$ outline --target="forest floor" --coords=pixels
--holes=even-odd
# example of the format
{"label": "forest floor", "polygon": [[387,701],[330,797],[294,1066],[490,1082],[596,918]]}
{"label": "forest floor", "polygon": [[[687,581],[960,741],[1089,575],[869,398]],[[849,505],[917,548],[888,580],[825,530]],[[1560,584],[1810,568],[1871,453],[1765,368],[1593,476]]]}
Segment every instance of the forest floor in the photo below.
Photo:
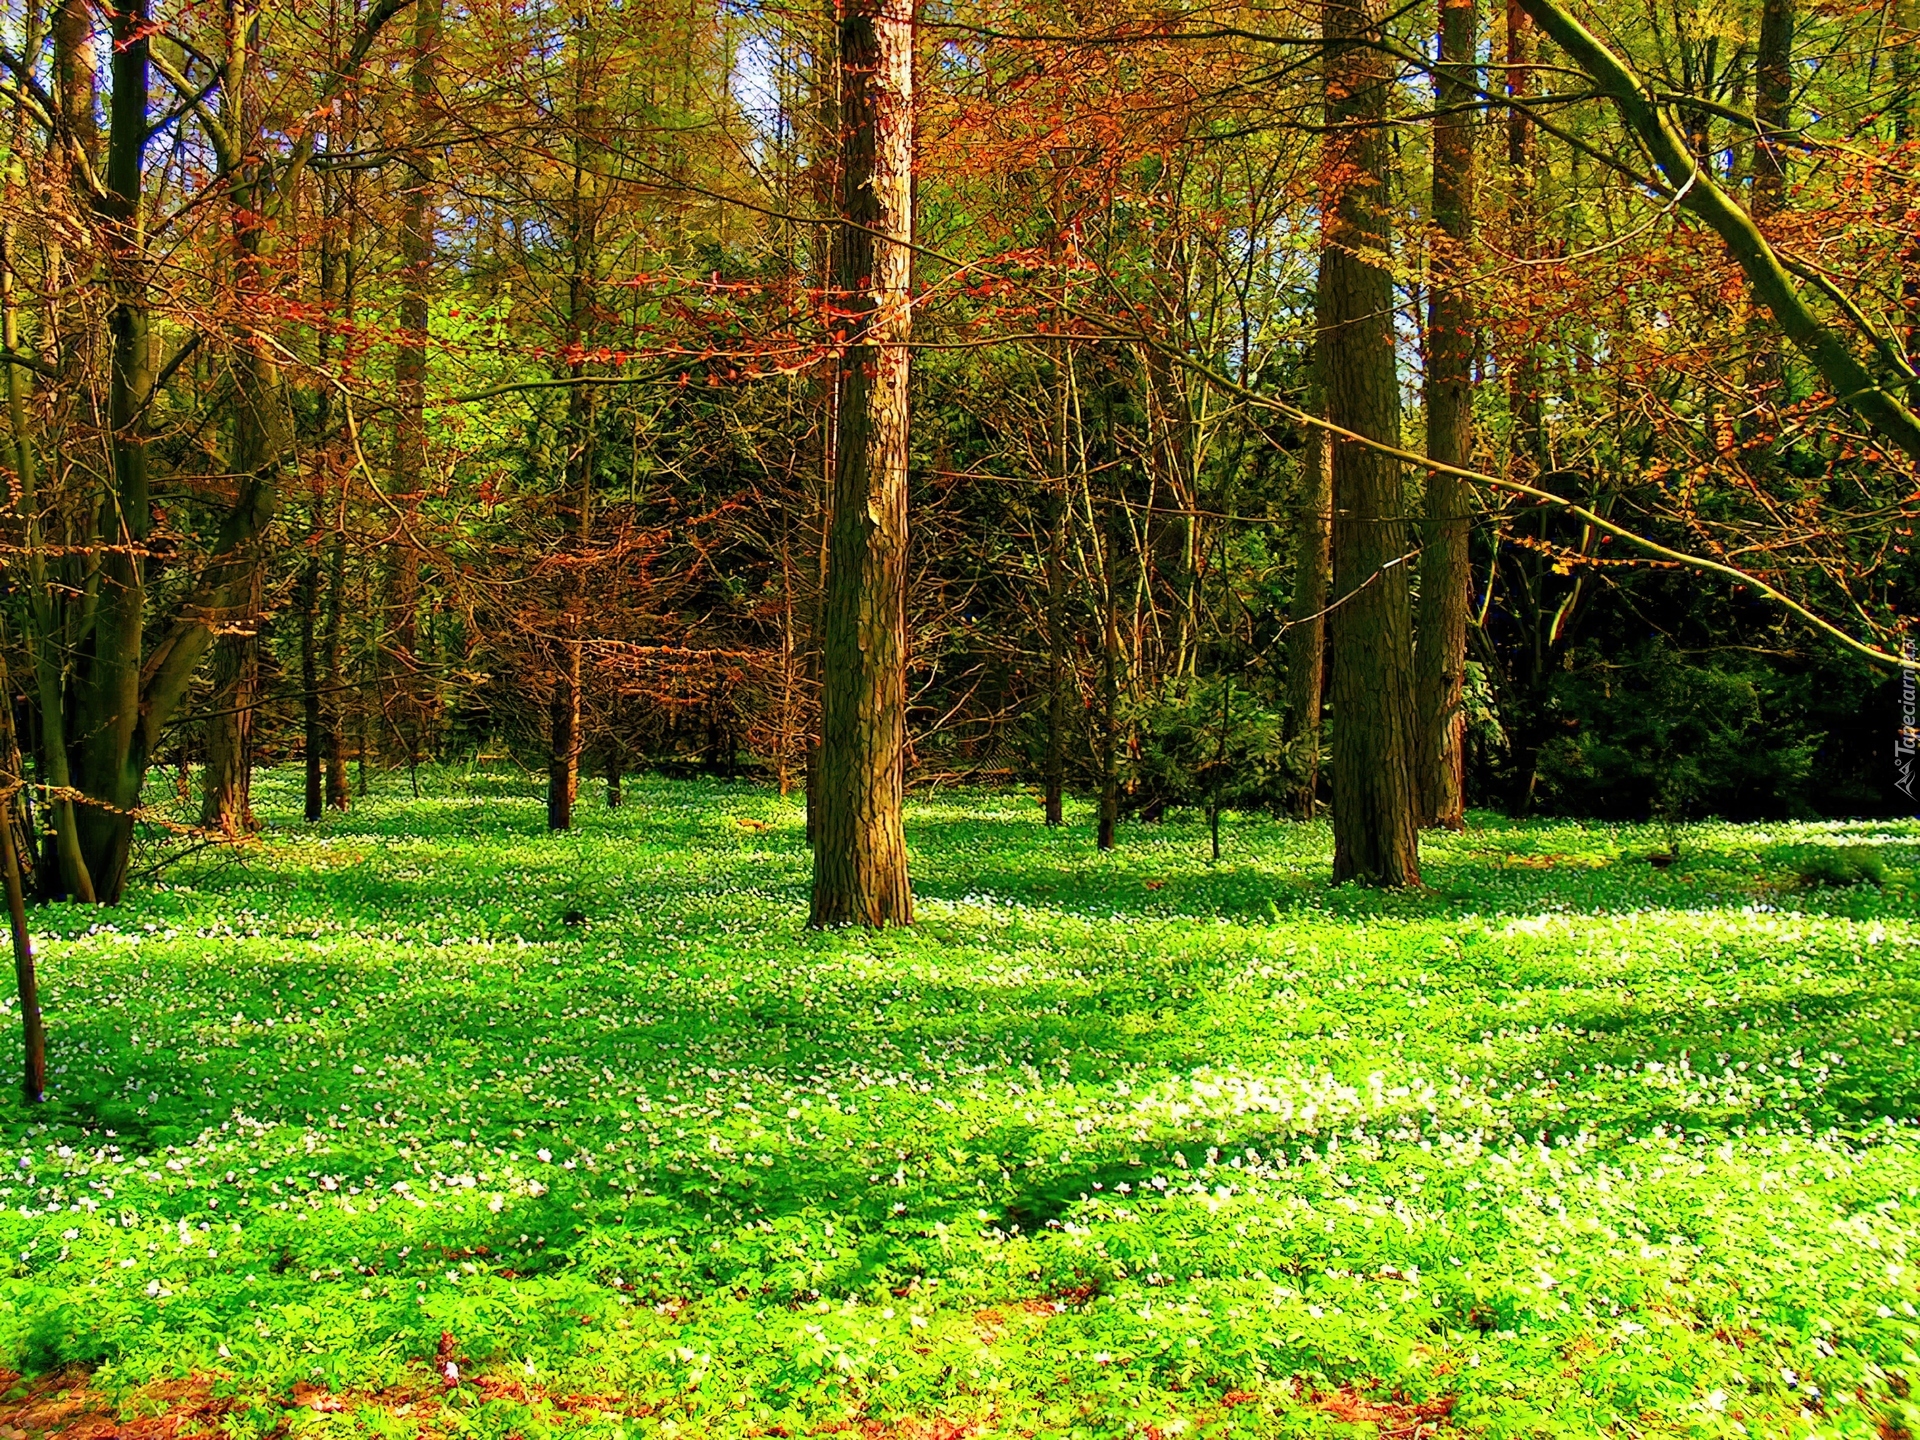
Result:
{"label": "forest floor", "polygon": [[[910,810],[921,922],[909,932],[808,934],[800,807],[752,787],[649,780],[556,838],[524,779],[450,770],[306,828],[288,773],[260,780],[266,835],[235,859],[204,852],[136,887],[118,911],[37,911],[54,1072],[47,1106],[0,1117],[0,1336],[0,1435],[739,1436],[1361,1435],[1920,1434],[1907,1389],[1920,1365],[1920,925],[1920,825],[1695,826],[1664,870],[1656,831],[1492,820],[1427,845],[1424,894],[1329,890],[1326,829],[1234,817],[1215,866],[1198,822],[1126,828],[1117,854],[1096,854],[1087,823],[1049,834],[1029,796],[949,792]],[[1798,877],[1845,844],[1882,857],[1885,888],[1811,889]]]}

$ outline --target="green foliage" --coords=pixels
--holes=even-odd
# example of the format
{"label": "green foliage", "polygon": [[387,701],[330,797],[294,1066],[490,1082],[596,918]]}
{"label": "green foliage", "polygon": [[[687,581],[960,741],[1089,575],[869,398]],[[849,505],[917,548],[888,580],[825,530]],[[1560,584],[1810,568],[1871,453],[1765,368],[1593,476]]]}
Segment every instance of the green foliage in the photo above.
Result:
{"label": "green foliage", "polygon": [[[300,828],[294,775],[262,777],[270,838],[231,860],[199,855],[114,910],[37,911],[55,1068],[51,1103],[0,1125],[0,1363],[43,1370],[81,1361],[128,1407],[156,1403],[142,1387],[190,1373],[216,1377],[231,1433],[745,1436],[852,1428],[904,1435],[1364,1434],[1344,1415],[1408,1434],[1410,1407],[1451,1405],[1452,1424],[1476,1435],[1880,1435],[1911,1423],[1899,1392],[1920,1358],[1913,1252],[1920,1246],[1920,1034],[1913,826],[1688,826],[1682,864],[1653,870],[1651,828],[1496,821],[1429,843],[1420,894],[1328,889],[1326,828],[1231,816],[1226,862],[1210,867],[1198,820],[1123,828],[1120,851],[1098,855],[1083,806],[1050,833],[1027,796],[951,793],[909,811],[922,921],[904,933],[807,933],[800,808],[746,787],[647,781],[553,837],[525,780],[478,771],[427,773],[428,800],[391,798]],[[1885,888],[1805,891],[1793,879],[1805,851],[1851,844],[1883,856]],[[464,1378],[446,1395],[429,1367],[446,1332]],[[295,1384],[351,1393],[338,1410],[290,1406]]]}
{"label": "green foliage", "polygon": [[1816,813],[1807,787],[1822,737],[1802,707],[1785,702],[1790,679],[1748,657],[1720,653],[1696,663],[1656,638],[1609,662],[1597,661],[1561,678],[1554,691],[1559,732],[1542,753],[1542,779],[1557,809],[1611,818],[1689,818],[1709,813],[1737,817]]}
{"label": "green foliage", "polygon": [[1800,883],[1806,888],[1843,888],[1863,884],[1881,887],[1886,883],[1886,868],[1876,852],[1866,847],[1851,846],[1847,847],[1812,847],[1797,856],[1796,868]]}
{"label": "green foliage", "polygon": [[1126,716],[1138,741],[1127,771],[1136,805],[1182,806],[1279,813],[1298,784],[1304,768],[1297,748],[1286,745],[1281,715],[1271,708],[1237,676],[1170,678],[1127,709]]}

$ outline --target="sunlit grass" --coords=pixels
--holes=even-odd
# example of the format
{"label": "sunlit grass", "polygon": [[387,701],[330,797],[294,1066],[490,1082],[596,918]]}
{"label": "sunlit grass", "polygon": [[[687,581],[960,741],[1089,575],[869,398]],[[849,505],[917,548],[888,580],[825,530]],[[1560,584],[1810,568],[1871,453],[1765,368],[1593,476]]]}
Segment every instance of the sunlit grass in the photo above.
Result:
{"label": "sunlit grass", "polygon": [[[1198,820],[1125,829],[1119,853],[1098,855],[1086,822],[1049,834],[1024,794],[940,794],[910,815],[921,922],[912,932],[809,934],[799,807],[749,787],[644,781],[568,836],[546,836],[539,796],[520,778],[454,771],[307,828],[287,775],[262,778],[268,837],[235,859],[195,856],[106,913],[63,907],[37,913],[53,1051],[52,1104],[4,1116],[0,1357],[28,1373],[88,1364],[97,1388],[137,1406],[167,1377],[200,1376],[233,1401],[227,1429],[359,1432],[805,1434],[855,1421],[946,1421],[994,1434],[1286,1433],[1441,1416],[1474,1432],[1860,1433],[1913,1425],[1903,1397],[1915,1354],[1920,1010],[1914,825],[1694,827],[1670,869],[1650,865],[1661,831],[1495,821],[1428,844],[1423,895],[1328,890],[1326,829],[1235,817],[1214,867]],[[1817,845],[1875,847],[1886,888],[1801,889],[1794,857]]]}

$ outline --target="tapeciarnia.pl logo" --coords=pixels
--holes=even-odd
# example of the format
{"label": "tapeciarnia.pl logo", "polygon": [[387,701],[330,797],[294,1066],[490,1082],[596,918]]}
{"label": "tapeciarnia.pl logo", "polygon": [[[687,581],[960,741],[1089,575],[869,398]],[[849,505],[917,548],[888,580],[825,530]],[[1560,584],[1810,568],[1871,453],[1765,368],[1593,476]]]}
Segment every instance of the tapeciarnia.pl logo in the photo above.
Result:
{"label": "tapeciarnia.pl logo", "polygon": [[[1920,798],[1916,794],[1916,755],[1920,733],[1917,729],[1917,714],[1920,710],[1920,682],[1910,664],[1901,668],[1900,723],[1896,740],[1896,787],[1910,802]],[[1902,659],[1911,663],[1915,656],[1914,641],[1903,638],[1901,650]]]}

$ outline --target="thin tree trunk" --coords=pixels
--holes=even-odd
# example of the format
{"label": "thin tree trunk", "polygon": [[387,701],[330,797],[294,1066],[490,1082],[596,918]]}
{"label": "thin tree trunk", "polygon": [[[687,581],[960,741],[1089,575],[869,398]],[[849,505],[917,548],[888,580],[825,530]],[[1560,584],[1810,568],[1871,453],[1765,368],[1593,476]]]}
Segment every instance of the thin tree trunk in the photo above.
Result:
{"label": "thin tree trunk", "polygon": [[344,533],[337,528],[331,536],[325,609],[324,645],[326,698],[321,711],[326,761],[325,794],[327,807],[344,812],[350,807],[350,788],[346,759],[343,706],[343,654],[342,621],[346,583],[346,546]]}
{"label": "thin tree trunk", "polygon": [[[1534,72],[1538,58],[1538,33],[1520,0],[1507,0],[1505,82],[1508,95],[1517,102],[1507,108],[1507,166],[1510,189],[1506,227],[1510,252],[1523,263],[1539,258],[1537,127],[1526,104],[1534,93]],[[1528,480],[1547,468],[1543,452],[1545,439],[1539,335],[1534,331],[1538,312],[1531,295],[1532,273],[1523,269],[1517,289],[1518,322],[1511,352],[1506,357],[1507,397],[1512,429],[1510,447],[1517,478]]]}
{"label": "thin tree trunk", "polygon": [[[0,874],[5,886],[23,1030],[24,1056],[22,1096],[30,1105],[44,1100],[46,1079],[45,1031],[38,997],[35,960],[27,924],[21,860],[11,819],[15,792],[25,783],[17,770],[4,778],[8,791],[0,818]],[[3,656],[0,661],[0,726],[4,726],[0,747],[17,757],[19,749],[13,732],[11,688]]]}
{"label": "thin tree trunk", "polygon": [[[437,182],[432,148],[422,144],[406,151],[405,162],[409,175],[399,237],[401,294],[398,308],[400,337],[394,361],[395,402],[391,483],[394,503],[408,513],[416,512],[425,488],[428,456],[425,418],[429,309],[434,263],[434,218]],[[394,697],[394,727],[412,774],[417,766],[426,716],[418,666],[419,557],[410,533],[400,535],[391,575],[392,645],[399,664]],[[438,61],[442,36],[443,0],[416,0],[409,63],[409,79],[417,138],[438,128]]]}
{"label": "thin tree trunk", "polygon": [[[1335,883],[1355,879],[1391,887],[1418,884],[1410,621],[1400,463],[1360,444],[1336,439],[1332,456],[1334,602],[1331,611]],[[1384,125],[1394,68],[1379,49],[1385,0],[1324,0],[1326,116],[1324,222],[1318,289],[1318,332],[1329,421],[1348,430],[1397,446],[1401,440]]]}
{"label": "thin tree trunk", "polygon": [[1070,400],[1066,367],[1070,362],[1065,344],[1057,348],[1056,387],[1049,440],[1050,483],[1045,505],[1047,528],[1046,573],[1046,618],[1048,653],[1046,750],[1043,770],[1045,823],[1052,828],[1063,824],[1065,780],[1069,719],[1069,671],[1071,660],[1067,610],[1067,551],[1069,507],[1068,490],[1069,460],[1068,427]]}
{"label": "thin tree trunk", "polygon": [[309,823],[318,822],[324,814],[326,749],[321,702],[318,621],[321,566],[319,502],[316,498],[313,532],[307,557],[303,560],[298,593],[300,620],[300,658],[302,690],[304,786],[304,819]]}
{"label": "thin tree trunk", "polygon": [[[1440,0],[1436,109],[1433,131],[1432,216],[1437,232],[1429,297],[1425,391],[1428,455],[1444,464],[1466,469],[1472,463],[1472,377],[1475,319],[1471,287],[1475,176],[1472,108],[1477,87],[1477,0]],[[1464,825],[1464,715],[1462,707],[1470,588],[1468,491],[1459,477],[1436,470],[1427,474],[1415,650],[1420,819],[1424,824],[1459,829]]]}
{"label": "thin tree trunk", "polygon": [[622,785],[625,756],[623,728],[623,708],[620,695],[616,690],[610,699],[605,741],[605,756],[606,805],[610,809],[619,809],[623,801]]}
{"label": "thin tree trunk", "polygon": [[913,18],[910,0],[850,0],[839,27],[842,115],[841,216],[835,282],[850,338],[840,363],[841,397],[823,633],[822,738],[811,921],[815,927],[854,923],[875,927],[912,922],[912,904],[902,818],[905,748],[907,496],[913,125]]}
{"label": "thin tree trunk", "polygon": [[[1103,640],[1102,703],[1099,756],[1101,779],[1096,845],[1100,851],[1111,851],[1116,846],[1120,796],[1119,773],[1119,717],[1120,671],[1122,664],[1121,636],[1118,618],[1119,591],[1118,558],[1120,525],[1116,519],[1110,520],[1104,550],[1105,566],[1102,625]],[[1119,496],[1114,507],[1119,510]]]}
{"label": "thin tree trunk", "polygon": [[[59,890],[89,904],[96,898],[80,844],[72,800],[61,792],[71,787],[65,707],[65,682],[56,656],[55,615],[48,580],[40,508],[38,465],[28,408],[28,371],[20,365],[7,365],[6,372],[14,474],[19,490],[18,506],[24,517],[28,594],[26,639],[34,676],[45,770],[40,772],[55,791],[48,804],[53,830],[53,855]],[[13,221],[11,215],[0,226],[0,341],[9,353],[21,350]],[[40,883],[54,889],[43,876]]]}

